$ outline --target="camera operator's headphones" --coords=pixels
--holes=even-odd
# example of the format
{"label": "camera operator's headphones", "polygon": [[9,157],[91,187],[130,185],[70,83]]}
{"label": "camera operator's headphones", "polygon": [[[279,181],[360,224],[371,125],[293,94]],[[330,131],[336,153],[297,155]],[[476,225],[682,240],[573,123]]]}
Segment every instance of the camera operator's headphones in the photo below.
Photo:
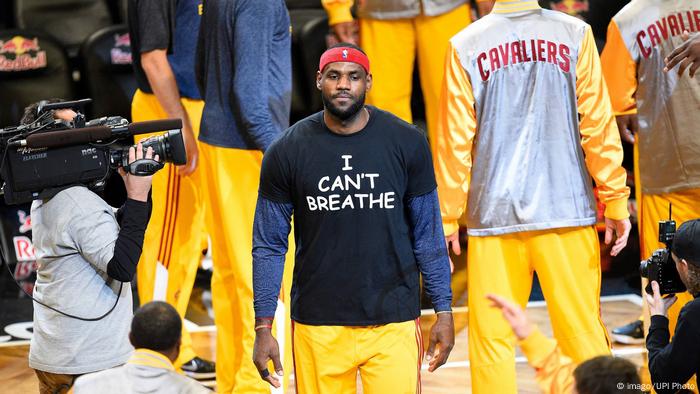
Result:
{"label": "camera operator's headphones", "polygon": [[44,106],[45,106],[50,103],[49,102],[48,100],[40,100],[36,108],[36,116],[38,117],[42,114]]}

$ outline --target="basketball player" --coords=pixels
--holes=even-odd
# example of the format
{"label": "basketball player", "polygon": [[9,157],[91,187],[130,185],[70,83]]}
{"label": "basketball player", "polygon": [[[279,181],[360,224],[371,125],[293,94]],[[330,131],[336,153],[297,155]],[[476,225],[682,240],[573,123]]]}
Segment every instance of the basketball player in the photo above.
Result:
{"label": "basketball player", "polygon": [[[154,299],[169,302],[184,318],[201,257],[202,235],[204,231],[204,193],[202,169],[198,165],[198,151],[197,138],[203,105],[194,77],[194,50],[200,19],[201,0],[130,0],[129,5],[129,23],[133,62],[138,88],[132,102],[132,118],[133,122],[179,117],[183,122],[183,135],[188,158],[187,164],[178,168],[169,163],[154,176],[152,194],[156,201],[145,237],[144,246],[137,272],[137,282],[140,302],[144,304]],[[174,365],[192,377],[201,379],[214,378],[215,364],[197,357],[193,349],[191,338],[183,323],[182,345],[179,356]]]}
{"label": "basketball player", "polygon": [[618,235],[611,252],[615,256],[626,244],[630,228],[628,220],[626,174],[621,165],[623,153],[590,26],[580,20],[559,12],[541,9],[536,0],[497,1],[492,12],[451,38],[447,59],[438,136],[436,171],[446,239],[456,253],[460,252],[457,221],[466,209],[468,241],[469,348],[473,393],[516,393],[513,333],[508,325],[486,300],[486,293],[498,293],[524,307],[531,291],[533,275],[536,271],[548,306],[554,333],[563,353],[577,362],[611,352],[605,329],[600,317],[599,299],[601,276],[598,237],[595,230],[596,206],[590,176],[597,182],[599,199],[605,204],[605,242],[611,244],[614,232]]}
{"label": "basketball player", "polygon": [[[317,85],[322,94],[325,109],[293,125],[267,151],[264,158],[255,220],[253,253],[256,325],[254,361],[262,378],[278,388],[282,371],[277,343],[271,331],[293,214],[297,249],[292,291],[293,342],[297,393],[355,393],[358,372],[365,393],[420,393],[420,374],[422,355],[419,278],[421,274],[437,315],[437,320],[432,327],[427,355],[431,372],[445,363],[454,343],[454,329],[451,310],[450,267],[440,225],[439,208],[430,152],[425,137],[417,128],[378,108],[364,105],[365,95],[372,85],[369,58],[353,44],[341,43],[326,51],[320,58]],[[269,373],[267,364],[272,359],[275,374]]]}

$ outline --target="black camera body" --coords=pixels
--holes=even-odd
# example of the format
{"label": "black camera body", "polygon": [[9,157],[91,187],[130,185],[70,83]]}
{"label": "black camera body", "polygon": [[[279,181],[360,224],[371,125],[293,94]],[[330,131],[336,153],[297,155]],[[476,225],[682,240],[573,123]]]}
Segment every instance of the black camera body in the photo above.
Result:
{"label": "black camera body", "polygon": [[667,247],[655,250],[650,258],[641,262],[640,267],[640,272],[641,276],[647,278],[649,282],[645,289],[648,294],[653,294],[651,286],[651,281],[656,281],[659,285],[660,295],[684,292],[686,288],[678,273],[671,255],[671,249],[676,229],[676,225],[675,221],[659,221],[659,241],[664,243]]}
{"label": "black camera body", "polygon": [[[151,175],[164,166],[164,162],[184,165],[187,159],[179,119],[134,123],[130,124],[126,119],[119,117],[104,117],[86,122],[79,109],[87,100],[63,102],[39,106],[39,119],[30,124],[0,129],[0,150],[2,157],[0,164],[0,176],[4,182],[3,189],[6,204],[19,204],[53,196],[59,191],[74,185],[82,185],[94,190],[100,190],[113,170],[120,167],[135,175]],[[129,164],[128,157],[133,135],[160,131],[169,130],[164,134],[141,141],[144,151],[149,147],[153,148],[154,156],[158,155],[160,161],[142,159]],[[55,120],[49,110],[73,108],[78,115],[70,122]]]}

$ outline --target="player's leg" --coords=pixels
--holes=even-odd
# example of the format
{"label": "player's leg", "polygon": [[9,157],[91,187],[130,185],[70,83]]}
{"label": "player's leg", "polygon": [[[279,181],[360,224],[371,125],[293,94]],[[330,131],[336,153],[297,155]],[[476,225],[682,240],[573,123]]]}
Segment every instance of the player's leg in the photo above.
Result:
{"label": "player's leg", "polygon": [[595,356],[610,354],[610,344],[605,327],[601,319],[600,304],[601,268],[598,236],[593,226],[547,230],[528,233],[528,244],[532,261],[546,300],[554,334],[564,354],[570,357],[576,362],[581,362]]}
{"label": "player's leg", "polygon": [[[171,202],[172,208],[171,213],[176,218],[169,229],[164,229],[163,234],[171,240],[167,245],[167,252],[162,263],[168,268],[168,284],[166,296],[166,301],[175,307],[179,314],[184,318],[201,258],[201,236],[205,232],[204,215],[204,198],[203,193],[205,189],[202,184],[204,176],[204,169],[200,162],[195,172],[187,177],[179,176],[177,194],[175,200]],[[202,360],[192,361],[197,355],[192,347],[192,341],[189,333],[183,324],[183,334],[180,355],[174,364],[177,369],[187,362],[185,374],[197,378],[213,378],[212,365]],[[183,99],[182,103],[189,116],[195,137],[199,135],[199,128],[204,102],[200,100]]]}
{"label": "player's leg", "polygon": [[469,4],[464,4],[446,13],[436,16],[420,16],[415,18],[418,64],[422,92],[424,100],[428,135],[431,143],[431,147],[435,147],[438,110],[444,72],[444,62],[450,38],[469,25],[471,17]]}
{"label": "player's leg", "polygon": [[469,318],[468,334],[470,367],[473,393],[501,393],[505,394],[517,392],[515,365],[515,339],[510,326],[503,317],[501,311],[492,307],[485,296],[490,293],[505,297],[525,307],[528,299],[532,283],[532,269],[529,264],[527,251],[518,233],[499,236],[478,237],[470,236],[468,242],[468,296]]}
{"label": "player's leg", "polygon": [[356,328],[357,347],[359,354],[360,373],[363,394],[381,394],[385,393],[412,394],[421,392],[420,379],[421,360],[423,356],[421,330],[418,319],[410,321],[376,326]]}
{"label": "player's leg", "polygon": [[[358,365],[356,350],[357,346],[356,333],[362,328],[339,326],[315,326],[299,324],[294,322],[293,329],[294,366],[296,392],[300,394],[330,393],[339,394],[355,394]],[[396,392],[390,390],[385,392]]]}
{"label": "player's leg", "polygon": [[[207,210],[207,227],[211,235],[214,270],[212,281],[212,293],[217,331],[217,389],[221,392],[269,393],[269,385],[261,379],[252,361],[252,353],[255,334],[254,323],[252,278],[252,230],[262,156],[259,151],[222,148],[202,143],[202,162],[206,165],[208,205]],[[276,324],[283,324],[283,319],[277,319]],[[289,366],[285,366],[285,370],[290,370]]]}
{"label": "player's leg", "polygon": [[[164,246],[162,232],[166,225],[171,222],[169,212],[173,197],[176,193],[175,182],[176,174],[174,166],[166,164],[164,168],[156,173],[153,177],[151,193],[153,202],[151,217],[145,233],[141,256],[137,268],[137,284],[139,300],[142,305],[153,300],[156,286],[156,275],[158,264],[162,262]],[[167,118],[167,115],[160,105],[155,95],[136,90],[132,102],[132,121],[137,122]],[[136,136],[137,141],[145,138],[149,135]],[[164,299],[164,290],[162,294],[160,299]],[[161,271],[168,272],[162,266]],[[166,286],[162,286],[163,291]]]}
{"label": "player's leg", "polygon": [[360,24],[361,46],[371,60],[370,71],[373,75],[373,85],[367,96],[367,103],[390,112],[408,122],[412,122],[410,104],[412,85],[413,66],[415,57],[415,41],[413,19],[382,20],[362,18]]}

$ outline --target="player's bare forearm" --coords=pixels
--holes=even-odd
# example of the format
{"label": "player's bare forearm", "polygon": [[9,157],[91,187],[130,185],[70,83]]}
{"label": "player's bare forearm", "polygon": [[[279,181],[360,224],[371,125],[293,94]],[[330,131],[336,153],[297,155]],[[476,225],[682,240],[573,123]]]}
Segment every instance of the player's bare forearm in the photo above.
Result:
{"label": "player's bare forearm", "polygon": [[150,86],[163,109],[169,117],[179,118],[186,122],[185,127],[191,130],[190,122],[186,112],[180,101],[180,94],[174,74],[167,59],[167,51],[160,49],[142,53],[141,58],[142,66],[147,77]]}

